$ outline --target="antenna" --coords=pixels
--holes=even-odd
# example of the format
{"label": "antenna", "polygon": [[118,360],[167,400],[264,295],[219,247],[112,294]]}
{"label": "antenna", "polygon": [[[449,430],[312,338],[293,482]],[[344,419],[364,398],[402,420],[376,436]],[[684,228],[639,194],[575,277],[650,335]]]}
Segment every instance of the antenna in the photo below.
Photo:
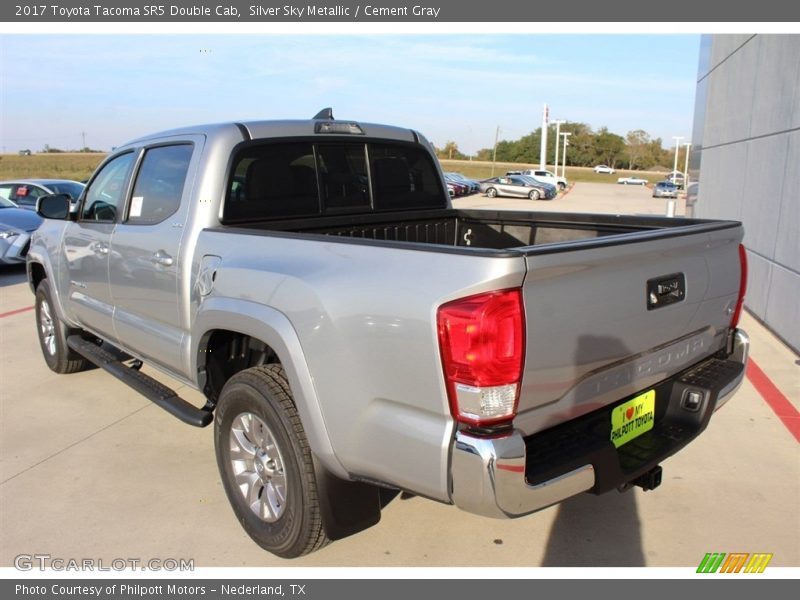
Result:
{"label": "antenna", "polygon": [[333,112],[331,107],[327,107],[319,111],[313,118],[313,120],[334,120]]}

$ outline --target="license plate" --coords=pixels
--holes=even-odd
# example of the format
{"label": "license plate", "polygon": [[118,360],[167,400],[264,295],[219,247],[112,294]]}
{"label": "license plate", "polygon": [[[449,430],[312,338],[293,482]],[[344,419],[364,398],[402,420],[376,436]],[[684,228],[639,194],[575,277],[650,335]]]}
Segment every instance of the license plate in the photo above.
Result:
{"label": "license plate", "polygon": [[611,414],[611,434],[610,438],[615,447],[619,447],[653,428],[655,414],[655,390],[650,390],[614,408]]}

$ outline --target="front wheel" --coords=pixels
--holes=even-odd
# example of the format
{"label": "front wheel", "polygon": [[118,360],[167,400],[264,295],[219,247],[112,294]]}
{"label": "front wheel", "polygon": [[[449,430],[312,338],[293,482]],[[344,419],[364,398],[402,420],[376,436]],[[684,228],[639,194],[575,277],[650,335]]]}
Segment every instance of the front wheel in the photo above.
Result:
{"label": "front wheel", "polygon": [[329,542],[323,527],[311,451],[282,367],[278,365],[265,365],[241,371],[229,379],[222,390],[216,410],[215,423],[215,447],[218,466],[226,493],[239,522],[254,541],[269,552],[285,558],[294,558],[315,551]]}
{"label": "front wheel", "polygon": [[557,184],[560,192],[561,190],[562,192],[566,189],[566,185],[562,182],[560,182]]}
{"label": "front wheel", "polygon": [[531,190],[528,195],[529,199],[532,200],[539,200],[540,196],[540,194],[538,190]]}
{"label": "front wheel", "polygon": [[67,336],[80,333],[80,330],[68,327],[59,319],[55,311],[50,287],[47,279],[43,279],[37,287],[35,297],[35,314],[38,337],[41,349],[45,362],[52,371],[61,374],[73,373],[85,369],[87,365],[87,360],[67,346]]}
{"label": "front wheel", "polygon": [[494,188],[489,188],[486,193],[487,193],[487,196],[491,198],[495,198],[497,195],[497,190]]}

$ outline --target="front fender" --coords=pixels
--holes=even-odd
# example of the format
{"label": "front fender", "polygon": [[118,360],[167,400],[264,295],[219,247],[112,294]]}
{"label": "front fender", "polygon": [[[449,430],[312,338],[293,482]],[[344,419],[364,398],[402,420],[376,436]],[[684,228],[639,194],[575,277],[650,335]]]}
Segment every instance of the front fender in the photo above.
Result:
{"label": "front fender", "polygon": [[344,479],[349,479],[348,474],[336,457],[319,404],[313,381],[299,339],[293,326],[284,314],[268,306],[242,299],[211,297],[203,301],[198,310],[192,329],[190,352],[191,373],[197,374],[204,365],[203,346],[210,332],[217,330],[227,330],[254,337],[268,345],[277,355],[284,369],[312,451],[317,459],[332,473]]}
{"label": "front fender", "polygon": [[50,254],[44,246],[36,244],[34,239],[28,253],[26,259],[26,275],[29,287],[35,296],[36,291],[33,282],[32,264],[38,264],[45,270],[45,277],[50,283],[50,288],[54,306],[52,307],[61,321],[75,327],[76,325],[71,319],[67,318],[67,313],[63,306],[61,294],[61,287],[57,278],[57,264],[53,265]]}

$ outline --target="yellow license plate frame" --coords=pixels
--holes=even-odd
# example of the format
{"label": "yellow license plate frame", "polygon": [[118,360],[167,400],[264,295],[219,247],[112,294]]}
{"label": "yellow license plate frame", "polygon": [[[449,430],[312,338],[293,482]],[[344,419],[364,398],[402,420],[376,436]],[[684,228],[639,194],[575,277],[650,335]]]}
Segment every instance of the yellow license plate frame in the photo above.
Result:
{"label": "yellow license plate frame", "polygon": [[649,390],[614,408],[611,414],[611,430],[610,439],[616,448],[620,447],[653,428],[655,420],[655,401],[656,395],[655,390]]}

